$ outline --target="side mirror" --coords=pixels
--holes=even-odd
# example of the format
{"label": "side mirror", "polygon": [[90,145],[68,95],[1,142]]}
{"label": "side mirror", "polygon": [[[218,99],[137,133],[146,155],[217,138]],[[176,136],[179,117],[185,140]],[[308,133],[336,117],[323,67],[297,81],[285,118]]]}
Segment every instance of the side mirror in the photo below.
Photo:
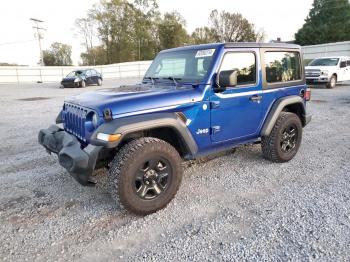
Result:
{"label": "side mirror", "polygon": [[346,65],[346,61],[342,61],[340,64],[340,68],[344,68],[348,65]]}
{"label": "side mirror", "polygon": [[219,73],[216,78],[216,85],[214,89],[215,92],[221,92],[225,91],[227,87],[233,87],[237,85],[237,74],[238,76],[237,70],[227,70],[219,72]]}

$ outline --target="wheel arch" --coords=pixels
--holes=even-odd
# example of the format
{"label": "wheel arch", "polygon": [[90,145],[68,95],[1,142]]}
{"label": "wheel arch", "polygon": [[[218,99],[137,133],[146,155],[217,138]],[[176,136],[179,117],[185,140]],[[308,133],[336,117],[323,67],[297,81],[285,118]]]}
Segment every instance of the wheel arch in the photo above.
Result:
{"label": "wheel arch", "polygon": [[[132,139],[149,136],[161,139],[172,145],[179,153],[181,157],[190,159],[195,155],[198,149],[197,145],[186,125],[184,119],[180,114],[172,113],[156,113],[154,114],[133,116],[119,119],[115,119],[102,125],[95,131],[91,137],[91,143],[97,145],[102,145],[108,148],[115,148],[126,143]],[[97,139],[97,133],[116,134],[123,134],[120,140],[114,143],[101,141]]]}
{"label": "wheel arch", "polygon": [[187,158],[188,154],[192,152],[184,138],[182,137],[180,132],[175,128],[172,126],[160,126],[158,127],[151,127],[147,129],[147,128],[141,130],[128,133],[125,134],[121,142],[123,144],[129,142],[129,141],[137,138],[146,137],[152,137],[160,139],[167,142],[168,143],[174,147],[182,158]]}
{"label": "wheel arch", "polygon": [[307,124],[306,121],[306,114],[304,102],[303,98],[302,98],[298,96],[287,96],[276,101],[272,107],[266,118],[261,131],[261,136],[267,136],[271,133],[272,129],[275,124],[277,120],[277,119],[281,112],[288,112],[295,113],[300,119],[303,127]]}

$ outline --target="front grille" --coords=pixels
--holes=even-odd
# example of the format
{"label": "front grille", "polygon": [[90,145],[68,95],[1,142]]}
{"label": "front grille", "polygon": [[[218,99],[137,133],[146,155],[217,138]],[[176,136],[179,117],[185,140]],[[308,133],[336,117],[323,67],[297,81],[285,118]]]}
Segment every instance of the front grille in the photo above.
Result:
{"label": "front grille", "polygon": [[321,71],[319,70],[306,70],[305,74],[307,78],[308,77],[319,77],[321,75]]}
{"label": "front grille", "polygon": [[68,103],[65,103],[63,113],[62,115],[63,121],[64,130],[74,135],[78,138],[84,141],[86,141],[85,136],[85,121],[88,111],[87,109],[80,106]]}

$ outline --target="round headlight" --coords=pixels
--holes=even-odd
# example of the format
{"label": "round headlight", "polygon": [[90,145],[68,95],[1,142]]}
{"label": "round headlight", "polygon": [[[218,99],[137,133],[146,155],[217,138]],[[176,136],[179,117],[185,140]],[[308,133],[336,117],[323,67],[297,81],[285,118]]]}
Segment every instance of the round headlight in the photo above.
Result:
{"label": "round headlight", "polygon": [[95,128],[96,128],[98,124],[98,115],[95,113],[93,113],[92,119],[92,123],[94,127]]}
{"label": "round headlight", "polygon": [[79,82],[80,79],[79,78],[75,78],[74,81],[75,82]]}

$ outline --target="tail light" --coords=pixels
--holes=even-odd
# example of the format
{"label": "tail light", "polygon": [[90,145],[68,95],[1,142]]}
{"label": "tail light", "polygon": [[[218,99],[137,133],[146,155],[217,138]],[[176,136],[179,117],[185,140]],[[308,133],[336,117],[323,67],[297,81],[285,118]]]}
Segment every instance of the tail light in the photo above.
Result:
{"label": "tail light", "polygon": [[306,88],[306,91],[304,93],[304,97],[305,101],[310,101],[311,97],[311,89],[310,88]]}

